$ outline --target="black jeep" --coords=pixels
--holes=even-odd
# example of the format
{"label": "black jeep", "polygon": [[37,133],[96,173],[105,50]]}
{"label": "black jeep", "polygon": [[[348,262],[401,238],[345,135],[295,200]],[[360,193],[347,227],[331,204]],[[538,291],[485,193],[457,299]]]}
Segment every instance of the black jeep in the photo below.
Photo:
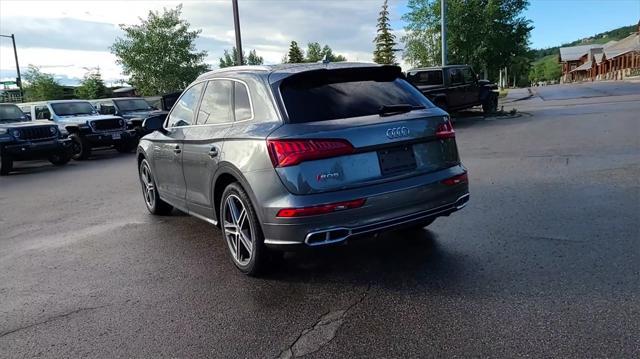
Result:
{"label": "black jeep", "polygon": [[407,80],[415,86],[428,98],[437,106],[448,112],[452,112],[466,109],[481,105],[485,114],[491,113],[497,111],[498,99],[497,85],[491,83],[487,80],[478,80],[476,75],[471,67],[467,65],[449,65],[442,67],[433,67],[412,69],[407,72]]}
{"label": "black jeep", "polygon": [[68,163],[72,156],[72,144],[70,140],[61,138],[61,134],[56,125],[46,121],[31,121],[29,115],[23,113],[18,106],[11,104],[0,104],[0,175],[7,175],[13,170],[13,161],[47,159],[57,167]]}
{"label": "black jeep", "polygon": [[100,115],[88,101],[82,100],[57,100],[40,103],[22,104],[23,108],[28,108],[31,113],[32,118],[50,120],[57,124],[61,133],[71,139],[74,147],[74,159],[79,160],[87,159],[91,154],[93,148],[104,147],[112,147],[121,152],[131,152],[137,145],[138,136],[135,130],[129,130],[125,121],[122,117],[110,115]]}

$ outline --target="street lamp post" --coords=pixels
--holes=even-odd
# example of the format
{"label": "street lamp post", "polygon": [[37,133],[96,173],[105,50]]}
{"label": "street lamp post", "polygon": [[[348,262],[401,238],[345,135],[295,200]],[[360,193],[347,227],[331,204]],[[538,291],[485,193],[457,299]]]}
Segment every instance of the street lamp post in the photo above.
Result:
{"label": "street lamp post", "polygon": [[0,35],[2,37],[11,38],[13,47],[16,66],[17,74],[17,84],[20,90],[20,95],[22,100],[23,94],[23,90],[20,71],[18,59],[16,46],[15,42],[15,38],[14,34],[9,35]]}
{"label": "street lamp post", "polygon": [[442,66],[445,66],[447,63],[447,53],[446,30],[446,0],[441,0],[441,38],[442,44],[441,42],[442,62]]}
{"label": "street lamp post", "polygon": [[241,42],[240,25],[239,21],[238,4],[237,0],[233,0],[232,4],[233,10],[234,25],[235,31],[236,48],[237,52],[236,57],[236,63],[243,66],[243,55]]}

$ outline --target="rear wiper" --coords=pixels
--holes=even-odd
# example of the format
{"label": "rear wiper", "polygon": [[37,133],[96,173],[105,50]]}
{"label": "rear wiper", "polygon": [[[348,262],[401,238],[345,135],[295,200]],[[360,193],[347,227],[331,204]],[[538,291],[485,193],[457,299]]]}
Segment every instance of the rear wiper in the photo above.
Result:
{"label": "rear wiper", "polygon": [[404,113],[419,109],[424,109],[425,107],[421,105],[399,104],[395,104],[393,105],[384,105],[379,108],[378,113],[381,116],[388,116],[390,115]]}

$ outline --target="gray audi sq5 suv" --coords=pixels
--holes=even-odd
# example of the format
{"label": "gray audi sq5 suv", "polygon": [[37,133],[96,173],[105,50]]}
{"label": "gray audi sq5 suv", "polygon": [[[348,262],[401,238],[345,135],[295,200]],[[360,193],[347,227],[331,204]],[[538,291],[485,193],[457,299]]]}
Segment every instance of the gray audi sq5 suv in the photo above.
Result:
{"label": "gray audi sq5 suv", "polygon": [[453,127],[447,113],[436,107],[405,79],[399,67],[351,63],[319,63],[267,66],[242,66],[211,71],[198,77],[184,92],[168,114],[145,119],[144,128],[152,132],[140,141],[137,156],[144,201],[150,213],[164,215],[176,208],[220,227],[233,263],[244,273],[254,275],[264,268],[274,250],[284,251],[339,243],[358,236],[403,227],[422,227],[465,206],[469,198],[467,173],[459,158]]}

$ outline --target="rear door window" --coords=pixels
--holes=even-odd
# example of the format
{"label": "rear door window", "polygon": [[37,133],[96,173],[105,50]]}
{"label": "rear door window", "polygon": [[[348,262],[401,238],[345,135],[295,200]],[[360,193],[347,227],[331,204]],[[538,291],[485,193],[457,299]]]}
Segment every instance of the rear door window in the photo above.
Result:
{"label": "rear door window", "polygon": [[233,84],[231,80],[212,80],[214,81],[209,81],[205,90],[198,113],[197,124],[201,125],[206,124],[215,124],[228,123],[233,121],[232,108]]}
{"label": "rear door window", "polygon": [[432,107],[431,103],[413,86],[401,78],[380,78],[376,76],[363,76],[363,71],[354,71],[358,76],[352,76],[344,72],[340,75],[303,76],[299,79],[294,76],[284,80],[280,86],[281,95],[290,123],[300,123],[348,118],[378,114],[382,106],[403,104],[417,106]]}
{"label": "rear door window", "polygon": [[189,126],[195,122],[195,116],[194,114],[196,106],[202,92],[205,83],[198,83],[187,90],[174,106],[167,120],[167,127],[176,127]]}

